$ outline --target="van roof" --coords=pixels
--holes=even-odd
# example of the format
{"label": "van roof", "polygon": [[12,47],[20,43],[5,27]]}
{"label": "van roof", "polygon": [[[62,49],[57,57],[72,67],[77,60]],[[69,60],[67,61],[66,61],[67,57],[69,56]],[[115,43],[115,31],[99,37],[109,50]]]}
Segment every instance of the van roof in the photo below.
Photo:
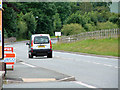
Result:
{"label": "van roof", "polygon": [[34,34],[31,36],[51,36],[48,34]]}
{"label": "van roof", "polygon": [[36,36],[48,36],[50,39],[50,35],[48,34],[33,34],[32,37],[33,38]]}

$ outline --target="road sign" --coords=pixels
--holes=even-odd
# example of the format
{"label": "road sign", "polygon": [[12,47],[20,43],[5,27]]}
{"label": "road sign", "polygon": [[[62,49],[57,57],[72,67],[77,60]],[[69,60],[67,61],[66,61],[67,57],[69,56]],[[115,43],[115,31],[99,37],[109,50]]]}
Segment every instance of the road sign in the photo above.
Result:
{"label": "road sign", "polygon": [[7,71],[8,69],[13,70],[14,66],[14,65],[16,62],[16,55],[13,51],[13,47],[4,47],[4,59],[0,61],[2,61],[2,62],[6,63],[6,67]]}
{"label": "road sign", "polygon": [[55,36],[61,36],[61,32],[55,32]]}
{"label": "road sign", "polygon": [[13,47],[4,47],[4,51],[9,51],[13,52]]}
{"label": "road sign", "polygon": [[4,48],[3,37],[2,24],[2,0],[0,0],[0,60],[4,58]]}

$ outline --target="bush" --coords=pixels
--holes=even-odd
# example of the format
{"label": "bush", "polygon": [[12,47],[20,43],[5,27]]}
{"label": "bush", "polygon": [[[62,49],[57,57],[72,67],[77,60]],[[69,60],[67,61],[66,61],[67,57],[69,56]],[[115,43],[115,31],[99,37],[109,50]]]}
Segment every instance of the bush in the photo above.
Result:
{"label": "bush", "polygon": [[85,24],[84,29],[85,27],[86,31],[95,31],[96,30],[96,26],[91,24]]}
{"label": "bush", "polygon": [[113,29],[118,28],[118,25],[111,22],[107,21],[108,22],[98,23],[97,28],[97,30],[108,29]]}
{"label": "bush", "polygon": [[85,29],[79,24],[75,24],[71,23],[71,24],[64,25],[61,31],[62,31],[63,34],[69,36],[67,35],[72,35],[82,33],[80,32],[85,32]]}

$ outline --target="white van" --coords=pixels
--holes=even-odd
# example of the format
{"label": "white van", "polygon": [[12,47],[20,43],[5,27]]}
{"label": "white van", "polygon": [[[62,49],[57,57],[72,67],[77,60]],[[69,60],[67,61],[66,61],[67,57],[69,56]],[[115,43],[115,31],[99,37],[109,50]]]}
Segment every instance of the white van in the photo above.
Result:
{"label": "white van", "polygon": [[33,58],[33,56],[47,56],[47,58],[52,58],[52,45],[51,41],[50,36],[49,34],[35,34],[31,36],[30,43],[26,43],[26,45],[29,45],[29,49],[28,52],[29,58]]}

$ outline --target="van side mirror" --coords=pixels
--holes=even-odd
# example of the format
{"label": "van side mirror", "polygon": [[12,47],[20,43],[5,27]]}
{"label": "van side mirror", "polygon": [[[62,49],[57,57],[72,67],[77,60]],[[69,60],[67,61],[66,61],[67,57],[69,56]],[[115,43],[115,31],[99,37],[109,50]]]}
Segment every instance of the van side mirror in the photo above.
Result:
{"label": "van side mirror", "polygon": [[31,45],[28,43],[26,43],[26,45]]}

